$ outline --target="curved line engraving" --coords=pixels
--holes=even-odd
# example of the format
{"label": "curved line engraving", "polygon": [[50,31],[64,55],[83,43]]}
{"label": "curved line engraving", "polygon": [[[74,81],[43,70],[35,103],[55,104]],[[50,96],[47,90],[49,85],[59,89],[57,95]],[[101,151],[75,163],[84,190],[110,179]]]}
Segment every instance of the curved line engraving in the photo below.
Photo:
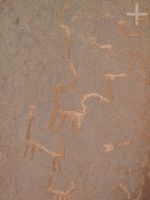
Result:
{"label": "curved line engraving", "polygon": [[109,44],[102,44],[98,43],[96,38],[92,36],[93,37],[89,37],[89,39],[90,43],[94,46],[102,49],[106,49],[111,50],[112,49],[112,45],[108,43]]}

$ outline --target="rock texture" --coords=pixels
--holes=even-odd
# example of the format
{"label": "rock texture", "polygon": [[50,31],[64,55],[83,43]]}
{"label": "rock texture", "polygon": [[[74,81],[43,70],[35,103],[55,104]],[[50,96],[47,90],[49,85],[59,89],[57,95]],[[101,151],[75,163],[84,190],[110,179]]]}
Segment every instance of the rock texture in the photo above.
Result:
{"label": "rock texture", "polygon": [[[150,108],[149,104],[150,96],[150,60],[149,56],[150,50],[150,16],[140,18],[138,27],[135,23],[134,18],[125,16],[127,12],[134,12],[136,1],[114,0],[8,0],[0,0],[0,98],[0,200],[95,200],[150,200],[150,126],[149,122],[150,116]],[[138,0],[140,11],[150,13],[150,0]]]}

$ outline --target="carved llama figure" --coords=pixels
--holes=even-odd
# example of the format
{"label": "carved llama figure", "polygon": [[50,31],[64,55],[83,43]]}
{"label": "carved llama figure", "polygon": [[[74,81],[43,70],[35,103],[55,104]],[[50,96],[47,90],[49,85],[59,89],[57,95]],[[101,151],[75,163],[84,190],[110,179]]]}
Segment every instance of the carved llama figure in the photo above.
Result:
{"label": "carved llama figure", "polygon": [[32,140],[31,135],[31,129],[34,118],[35,120],[35,115],[34,113],[35,107],[32,106],[30,111],[28,115],[28,122],[27,129],[25,135],[26,149],[25,147],[24,158],[29,151],[30,146],[31,148],[31,159],[33,159],[34,154],[36,150],[40,151],[45,153],[52,158],[53,162],[53,171],[55,172],[56,170],[60,171],[61,169],[61,165],[60,161],[64,156],[64,143],[63,146],[63,151],[61,152],[55,153],[57,152],[53,152],[47,149],[47,148],[40,144]]}
{"label": "carved llama figure", "polygon": [[80,111],[72,110],[64,110],[60,105],[56,105],[59,106],[55,110],[51,115],[48,126],[51,129],[54,125],[59,114],[60,118],[60,123],[58,127],[58,130],[60,130],[64,123],[67,118],[71,124],[73,131],[75,127],[78,131],[81,127],[81,125],[84,118],[85,118],[87,107],[85,104],[85,101],[91,97],[96,98],[103,102],[107,104],[109,103],[109,100],[105,98],[101,95],[97,93],[89,93],[85,95],[84,95],[82,99],[81,98],[80,106],[81,104],[81,109]]}

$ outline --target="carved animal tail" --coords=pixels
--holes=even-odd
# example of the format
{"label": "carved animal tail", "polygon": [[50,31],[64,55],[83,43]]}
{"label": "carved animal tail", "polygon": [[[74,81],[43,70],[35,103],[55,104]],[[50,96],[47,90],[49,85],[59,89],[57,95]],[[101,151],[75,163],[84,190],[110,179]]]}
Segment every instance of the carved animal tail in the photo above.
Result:
{"label": "carved animal tail", "polygon": [[106,103],[110,103],[110,101],[109,100],[105,98],[101,95],[97,93],[89,93],[85,95],[84,95],[82,99],[81,100],[81,104],[82,110],[85,114],[86,110],[85,101],[90,98],[92,97],[97,98],[101,101],[105,102]]}

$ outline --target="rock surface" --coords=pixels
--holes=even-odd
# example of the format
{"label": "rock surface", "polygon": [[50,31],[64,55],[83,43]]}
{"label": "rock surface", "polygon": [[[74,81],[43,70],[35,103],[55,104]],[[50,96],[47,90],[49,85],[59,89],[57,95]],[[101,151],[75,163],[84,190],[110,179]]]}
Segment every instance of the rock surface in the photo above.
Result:
{"label": "rock surface", "polygon": [[[150,96],[150,61],[149,57],[150,49],[150,16],[140,18],[139,25],[135,25],[134,17],[126,17],[126,12],[134,12],[135,2],[124,0],[15,0],[0,0],[0,91],[0,184],[0,200],[61,200],[101,200],[128,200],[150,200],[150,139],[149,130],[150,108],[149,104]],[[140,11],[150,13],[150,0],[138,0]]]}

